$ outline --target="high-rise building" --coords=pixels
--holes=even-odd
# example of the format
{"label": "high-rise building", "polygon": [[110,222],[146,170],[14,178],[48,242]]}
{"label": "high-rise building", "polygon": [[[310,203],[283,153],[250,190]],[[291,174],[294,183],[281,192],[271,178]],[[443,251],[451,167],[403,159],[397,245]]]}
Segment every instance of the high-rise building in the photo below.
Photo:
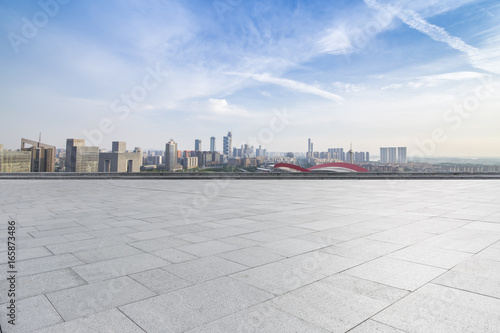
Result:
{"label": "high-rise building", "polygon": [[139,172],[142,165],[142,150],[136,146],[134,152],[126,152],[126,142],[121,142],[116,141],[112,143],[112,152],[99,152],[99,163],[98,172]]}
{"label": "high-rise building", "polygon": [[397,163],[397,151],[396,147],[389,147],[388,150],[388,163]]}
{"label": "high-rise building", "polygon": [[73,156],[73,148],[77,146],[85,146],[85,140],[83,139],[67,139],[66,148],[65,167],[65,171],[70,172],[70,170],[74,169],[75,165],[75,156]]}
{"label": "high-rise building", "polygon": [[397,150],[397,154],[398,154],[397,158],[397,162],[400,163],[407,163],[407,147],[398,147]]}
{"label": "high-rise building", "polygon": [[172,138],[170,141],[166,143],[165,154],[165,166],[166,170],[171,171],[173,171],[177,169],[177,145]]}
{"label": "high-rise building", "polygon": [[308,137],[308,150],[306,156],[306,157],[311,158],[313,157],[314,147],[313,149],[313,144],[310,137],[309,139]]}
{"label": "high-rise building", "polygon": [[126,152],[126,142],[123,142],[116,141],[112,142],[112,152],[115,153],[121,153]]}
{"label": "high-rise building", "polygon": [[381,147],[380,150],[380,163],[386,164],[391,163],[406,163],[406,147]]}
{"label": "high-rise building", "polygon": [[223,154],[229,156],[231,156],[232,152],[232,133],[230,132],[228,132],[227,136],[224,136],[223,139]]}
{"label": "high-rise building", "polygon": [[216,138],[212,136],[210,139],[210,150],[211,152],[215,152],[216,150]]}
{"label": "high-rise building", "polygon": [[[21,141],[21,151],[31,151],[31,161],[30,172],[55,172],[55,163],[56,147],[54,146],[42,143],[40,138],[38,142],[22,138]],[[31,145],[31,147],[25,147],[26,144]]]}
{"label": "high-rise building", "polygon": [[66,149],[65,172],[98,172],[99,156],[99,147],[86,147],[84,139],[67,139]]}
{"label": "high-rise building", "polygon": [[196,139],[195,142],[195,151],[202,151],[202,143],[201,139]]}
{"label": "high-rise building", "polygon": [[31,152],[27,151],[12,151],[4,150],[2,144],[0,144],[0,172],[30,172],[31,168]]}

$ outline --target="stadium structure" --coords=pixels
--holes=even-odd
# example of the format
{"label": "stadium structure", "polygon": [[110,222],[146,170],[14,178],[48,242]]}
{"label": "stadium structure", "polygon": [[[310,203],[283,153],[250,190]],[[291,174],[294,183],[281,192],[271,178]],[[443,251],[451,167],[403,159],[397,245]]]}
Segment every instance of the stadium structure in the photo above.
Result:
{"label": "stadium structure", "polygon": [[368,172],[368,170],[364,168],[357,165],[348,163],[337,162],[335,163],[327,163],[314,166],[307,169],[299,166],[287,163],[278,163],[274,165],[274,171],[295,172]]}

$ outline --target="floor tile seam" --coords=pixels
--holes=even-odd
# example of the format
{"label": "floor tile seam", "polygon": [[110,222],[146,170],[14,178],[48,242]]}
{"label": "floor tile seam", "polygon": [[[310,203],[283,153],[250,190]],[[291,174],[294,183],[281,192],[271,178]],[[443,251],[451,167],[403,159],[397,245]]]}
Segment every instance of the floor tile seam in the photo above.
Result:
{"label": "floor tile seam", "polygon": [[[49,270],[36,273],[27,274],[25,275],[21,273],[23,272],[16,271],[18,272],[17,276],[20,278],[22,278],[39,274],[47,273],[56,271],[60,270],[74,267],[79,266],[81,266],[81,264],[78,265],[66,266],[58,268],[53,269],[49,269]],[[49,258],[47,257],[42,257],[45,258]]]}
{"label": "floor tile seam", "polygon": [[[131,318],[118,307],[115,307],[115,309],[121,313],[133,323],[140,329],[145,333],[147,333],[147,331],[140,325]],[[175,333],[176,332],[170,331],[171,333]]]}
{"label": "floor tile seam", "polygon": [[[130,275],[138,274],[149,271],[149,270],[146,271],[131,273],[123,276],[126,276],[144,287],[150,291],[156,295],[154,296],[158,296],[172,292],[175,292],[182,289],[192,286],[196,285],[195,284],[191,284],[187,286],[173,290],[171,290],[165,293],[159,293],[153,290],[147,286],[143,283],[139,281],[135,278]],[[169,273],[187,282],[191,283],[191,282],[187,280],[177,276],[174,274],[167,271],[162,268],[155,268],[157,269],[161,269],[168,273]]]}
{"label": "floor tile seam", "polygon": [[420,265],[432,268],[442,269],[446,270],[450,270],[458,265],[460,265],[464,261],[468,259],[466,259],[450,268],[446,267],[444,267],[436,266],[420,262],[414,261],[413,260],[397,258],[388,256],[387,258],[390,259],[399,261],[404,262]]}
{"label": "floor tile seam", "polygon": [[[244,311],[248,310],[253,307],[261,305],[265,305],[271,307],[276,311],[283,312],[283,313],[292,317],[296,319],[301,322],[309,324],[309,325],[324,331],[326,331],[325,329],[317,325],[295,315],[287,312],[278,308],[277,308],[271,304],[266,304],[264,303],[268,303],[273,299],[277,297],[272,298],[254,305],[249,306],[232,313],[219,318],[215,319],[203,324],[196,326],[195,328],[197,328],[212,324],[213,323],[230,317]],[[253,331],[256,332],[258,331]]]}
{"label": "floor tile seam", "polygon": [[453,286],[447,285],[443,283],[434,282],[434,280],[433,280],[428,283],[444,287],[461,291],[481,296],[486,297],[500,301],[500,296],[494,296],[477,292],[471,290],[460,288]]}
{"label": "floor tile seam", "polygon": [[411,333],[411,332],[404,330],[403,330],[400,328],[398,328],[376,320],[370,317],[364,320],[360,323],[353,327],[344,333],[348,333],[351,332],[359,326],[360,326],[364,323],[369,321],[370,320],[380,324],[386,326],[393,328],[393,329],[401,331],[407,333]]}
{"label": "floor tile seam", "polygon": [[[63,322],[65,322],[65,320],[64,318],[54,305],[50,299],[48,298],[46,294],[43,294],[43,297],[48,301],[52,308],[57,314],[62,321]],[[46,325],[44,328],[47,327]],[[62,323],[57,323],[60,324]]]}

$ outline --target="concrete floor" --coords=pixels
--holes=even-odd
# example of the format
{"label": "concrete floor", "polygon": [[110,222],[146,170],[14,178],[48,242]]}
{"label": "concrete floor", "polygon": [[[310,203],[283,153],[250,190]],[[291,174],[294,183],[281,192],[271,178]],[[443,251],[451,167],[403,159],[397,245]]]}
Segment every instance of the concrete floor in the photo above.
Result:
{"label": "concrete floor", "polygon": [[394,332],[500,332],[500,180],[216,180],[0,180],[0,209],[1,235],[0,271],[8,275],[6,241],[9,216],[16,221],[16,326],[8,325],[7,309],[9,282],[4,278],[0,283],[1,325],[4,332],[72,333],[111,332]]}

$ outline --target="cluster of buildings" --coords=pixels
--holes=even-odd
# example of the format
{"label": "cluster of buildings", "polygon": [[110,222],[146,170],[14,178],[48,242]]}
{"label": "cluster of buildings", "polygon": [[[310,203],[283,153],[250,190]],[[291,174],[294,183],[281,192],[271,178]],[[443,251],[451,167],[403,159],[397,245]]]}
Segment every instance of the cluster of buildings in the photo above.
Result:
{"label": "cluster of buildings", "polygon": [[392,164],[396,163],[403,164],[407,163],[407,148],[405,147],[381,147],[380,150],[380,163],[385,164]]}
{"label": "cluster of buildings", "polygon": [[53,172],[57,171],[90,173],[95,172],[138,172],[144,169],[163,169],[169,171],[186,170],[224,165],[239,166],[257,166],[263,164],[267,153],[260,145],[257,149],[245,143],[239,148],[232,146],[232,132],[223,137],[223,152],[216,151],[216,137],[210,137],[210,151],[202,151],[202,142],[199,138],[195,140],[195,149],[182,151],[177,149],[177,143],[172,139],[166,143],[164,152],[156,150],[144,152],[141,148],[136,147],[133,151],[127,151],[125,142],[116,141],[112,143],[112,150],[108,151],[95,147],[86,146],[84,139],[67,138],[65,150],[37,141],[21,139],[21,149],[16,151],[4,150],[0,144],[0,172]]}
{"label": "cluster of buildings", "polygon": [[38,142],[22,138],[21,141],[21,149],[18,151],[12,151],[4,150],[2,145],[0,143],[0,172],[54,172],[55,170],[56,147],[42,143],[40,138]]}
{"label": "cluster of buildings", "polygon": [[306,155],[308,164],[317,165],[327,163],[343,162],[348,163],[366,163],[370,162],[370,156],[369,152],[354,152],[351,147],[349,151],[344,151],[344,148],[330,148],[326,151],[322,152],[314,151],[314,145],[310,138],[308,140],[308,150]]}
{"label": "cluster of buildings", "polygon": [[111,152],[97,147],[87,147],[83,139],[67,139],[66,149],[58,149],[54,146],[41,142],[41,138],[37,141],[22,138],[20,150],[15,151],[5,150],[0,144],[0,172],[53,172],[57,171],[90,173],[95,172],[139,172],[143,170],[158,169],[169,171],[190,170],[209,167],[234,166],[247,167],[272,166],[279,163],[295,165],[303,165],[304,161],[310,166],[316,166],[328,163],[345,163],[356,164],[370,171],[383,172],[426,171],[463,171],[499,171],[498,167],[468,166],[459,166],[453,165],[438,167],[430,165],[407,163],[407,147],[380,147],[380,161],[376,163],[370,161],[370,154],[366,152],[353,152],[352,147],[346,151],[342,148],[330,148],[326,151],[319,152],[314,150],[314,143],[309,138],[307,153],[269,153],[260,146],[256,148],[247,144],[243,144],[239,147],[233,147],[233,134],[229,132],[223,138],[223,144],[222,151],[217,151],[216,138],[211,136],[209,150],[203,150],[201,138],[194,141],[194,150],[178,150],[176,142],[172,139],[167,142],[164,150],[151,150],[145,151],[137,147],[130,151],[126,150],[126,142],[113,141]]}
{"label": "cluster of buildings", "polygon": [[235,166],[241,166],[245,167],[252,166],[256,167],[264,163],[267,151],[260,146],[256,149],[248,144],[243,144],[240,148],[232,147],[232,133],[228,132],[227,136],[223,136],[223,149],[222,154],[216,150],[216,141],[215,137],[210,137],[210,151],[202,151],[202,139],[195,139],[195,150],[191,151],[187,150],[181,151],[177,149],[177,143],[172,139],[166,143],[163,163],[152,165],[145,165],[146,169],[161,167],[168,171],[187,170],[198,168],[213,167],[224,165]]}

